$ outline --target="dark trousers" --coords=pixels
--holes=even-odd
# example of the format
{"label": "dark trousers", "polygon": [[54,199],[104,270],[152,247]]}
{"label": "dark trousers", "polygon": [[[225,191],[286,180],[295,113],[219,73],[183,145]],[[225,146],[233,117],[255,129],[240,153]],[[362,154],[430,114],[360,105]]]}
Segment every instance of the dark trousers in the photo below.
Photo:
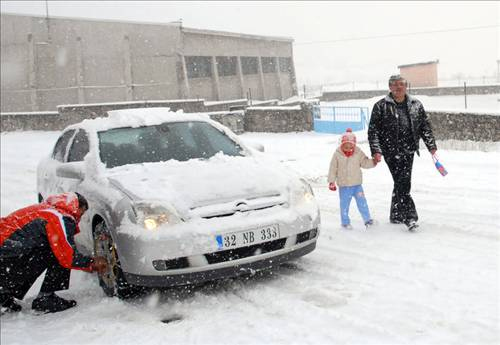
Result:
{"label": "dark trousers", "polygon": [[9,296],[22,300],[30,288],[44,271],[47,270],[41,287],[40,292],[48,293],[68,289],[70,278],[70,269],[65,268],[60,265],[49,247],[32,250],[28,253],[16,257],[0,258],[0,295]]}
{"label": "dark trousers", "polygon": [[406,154],[398,154],[383,156],[388,166],[393,179],[394,185],[392,196],[390,214],[390,222],[401,222],[407,224],[412,220],[417,221],[418,217],[414,202],[410,194],[411,186],[411,176],[414,157],[414,153],[410,153]]}

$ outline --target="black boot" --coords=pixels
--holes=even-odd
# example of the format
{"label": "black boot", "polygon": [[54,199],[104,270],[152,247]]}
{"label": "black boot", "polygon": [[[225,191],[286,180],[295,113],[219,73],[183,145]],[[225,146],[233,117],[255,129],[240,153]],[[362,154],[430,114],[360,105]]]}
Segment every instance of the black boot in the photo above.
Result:
{"label": "black boot", "polygon": [[52,294],[40,297],[33,300],[32,305],[32,309],[40,312],[49,313],[59,312],[76,306],[77,302],[73,300],[67,300],[58,296],[54,292]]}
{"label": "black boot", "polygon": [[22,307],[15,301],[13,297],[5,295],[1,295],[0,298],[1,314],[5,313],[18,312],[22,310]]}
{"label": "black boot", "polygon": [[412,232],[418,231],[417,230],[419,226],[415,220],[410,220],[406,222],[405,221],[405,225],[409,228],[407,229]]}

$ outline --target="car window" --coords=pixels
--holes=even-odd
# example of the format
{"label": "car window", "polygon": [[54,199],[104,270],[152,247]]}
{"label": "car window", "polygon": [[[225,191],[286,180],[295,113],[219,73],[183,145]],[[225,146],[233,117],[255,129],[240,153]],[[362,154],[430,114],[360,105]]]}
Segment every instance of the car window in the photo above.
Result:
{"label": "car window", "polygon": [[198,143],[204,148],[201,152],[203,158],[208,158],[220,152],[224,154],[234,156],[241,155],[242,148],[231,139],[223,132],[216,128],[212,126],[201,127],[197,126],[191,130],[194,137],[194,140]]}
{"label": "car window", "polygon": [[69,151],[68,158],[68,162],[83,161],[84,158],[89,151],[89,142],[87,133],[82,129],[80,129],[74,138]]}
{"label": "car window", "polygon": [[61,135],[57,141],[52,154],[52,158],[61,162],[63,162],[65,157],[67,146],[75,131],[74,129],[67,131]]}
{"label": "car window", "polygon": [[208,158],[219,152],[232,156],[242,156],[243,149],[223,132],[208,123],[199,121],[183,122],[166,123],[159,125],[134,128],[117,128],[104,131],[98,133],[100,157],[102,161],[109,168],[129,164],[148,162],[155,162],[171,160],[186,161],[190,159]]}

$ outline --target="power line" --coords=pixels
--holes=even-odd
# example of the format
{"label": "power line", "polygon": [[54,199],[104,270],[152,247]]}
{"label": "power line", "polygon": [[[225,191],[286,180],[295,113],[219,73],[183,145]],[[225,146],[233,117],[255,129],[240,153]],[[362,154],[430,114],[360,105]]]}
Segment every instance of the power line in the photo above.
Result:
{"label": "power line", "polygon": [[298,42],[294,45],[305,45],[316,44],[331,43],[352,41],[365,40],[394,37],[410,36],[414,35],[427,34],[438,33],[451,32],[466,31],[482,29],[500,27],[500,24],[496,24],[494,25],[490,25],[473,27],[463,28],[448,29],[428,31],[415,32],[395,34],[392,34],[373,36],[357,37],[341,39],[321,41]]}

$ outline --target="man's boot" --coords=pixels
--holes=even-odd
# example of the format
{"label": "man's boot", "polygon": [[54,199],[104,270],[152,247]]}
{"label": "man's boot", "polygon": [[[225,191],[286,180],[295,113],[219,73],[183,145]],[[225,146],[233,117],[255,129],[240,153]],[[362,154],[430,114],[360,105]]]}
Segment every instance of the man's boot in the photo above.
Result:
{"label": "man's boot", "polygon": [[54,293],[50,294],[35,298],[32,303],[32,309],[40,312],[49,313],[59,312],[76,306],[77,302],[73,300],[67,300],[58,296]]}
{"label": "man's boot", "polygon": [[14,299],[14,298],[8,295],[0,295],[0,307],[1,305],[0,311],[2,314],[5,313],[18,312],[22,310],[22,308]]}

